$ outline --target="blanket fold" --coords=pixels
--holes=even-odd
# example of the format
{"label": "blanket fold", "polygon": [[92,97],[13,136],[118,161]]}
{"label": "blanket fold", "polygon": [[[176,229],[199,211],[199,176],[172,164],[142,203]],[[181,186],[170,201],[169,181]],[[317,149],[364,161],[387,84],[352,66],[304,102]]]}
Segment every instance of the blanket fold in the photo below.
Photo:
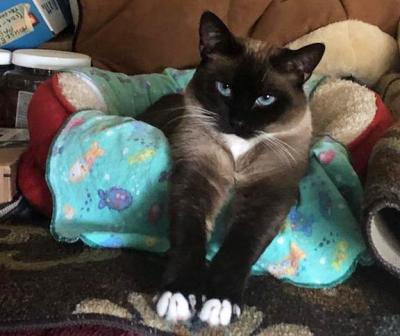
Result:
{"label": "blanket fold", "polygon": [[[56,239],[67,242],[80,240],[93,247],[132,248],[159,253],[165,252],[169,247],[168,195],[170,160],[168,143],[161,131],[149,125],[129,117],[105,114],[101,111],[87,110],[72,115],[55,138],[47,160],[46,179],[53,196],[53,209],[51,232]],[[338,284],[349,277],[364,254],[366,247],[362,238],[359,218],[362,196],[361,184],[349,161],[348,154],[344,147],[329,138],[324,138],[313,146],[309,155],[310,169],[299,185],[299,202],[293,206],[280,232],[256,262],[252,270],[254,274],[270,273],[276,277],[300,286],[313,287],[328,287]],[[227,217],[224,208],[216,222],[216,227],[209,240],[207,259],[212,259],[224,239]]]}

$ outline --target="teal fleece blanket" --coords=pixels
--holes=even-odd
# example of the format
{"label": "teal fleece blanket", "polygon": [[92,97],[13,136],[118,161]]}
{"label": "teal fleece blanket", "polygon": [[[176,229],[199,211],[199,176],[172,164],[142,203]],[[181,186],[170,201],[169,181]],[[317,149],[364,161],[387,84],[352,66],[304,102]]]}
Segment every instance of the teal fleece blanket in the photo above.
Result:
{"label": "teal fleece blanket", "polygon": [[[94,110],[80,111],[71,116],[55,138],[48,157],[46,178],[53,195],[54,207],[50,230],[56,239],[65,242],[81,240],[92,247],[131,248],[162,254],[169,249],[168,190],[168,180],[171,163],[168,143],[161,131],[134,118],[164,94],[182,91],[194,72],[168,69],[163,74],[143,75],[130,77],[90,68],[74,73],[96,86],[104,97],[107,107],[107,113]],[[345,148],[328,137],[317,142],[310,151],[308,172],[299,185],[299,199],[293,206],[279,233],[253,266],[253,274],[269,273],[278,278],[300,286],[315,287],[329,287],[337,284],[349,277],[359,261],[367,261],[366,247],[361,234],[359,223],[362,189],[359,179],[352,168]],[[208,242],[208,260],[212,259],[223,241],[227,212],[225,208],[218,217],[215,229]],[[310,93],[323,78],[314,75],[305,87],[306,93]]]}

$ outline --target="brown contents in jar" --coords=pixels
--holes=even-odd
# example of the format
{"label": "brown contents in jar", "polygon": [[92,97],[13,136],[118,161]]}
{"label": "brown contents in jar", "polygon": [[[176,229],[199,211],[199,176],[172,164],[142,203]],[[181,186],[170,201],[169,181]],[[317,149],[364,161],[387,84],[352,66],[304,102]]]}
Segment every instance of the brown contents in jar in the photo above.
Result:
{"label": "brown contents in jar", "polygon": [[3,76],[4,85],[0,99],[3,103],[1,107],[0,120],[0,127],[27,127],[26,122],[26,115],[29,103],[34,91],[36,90],[38,86],[50,77],[54,72],[51,70],[47,70],[28,68],[17,66],[15,66],[15,69],[5,72]]}

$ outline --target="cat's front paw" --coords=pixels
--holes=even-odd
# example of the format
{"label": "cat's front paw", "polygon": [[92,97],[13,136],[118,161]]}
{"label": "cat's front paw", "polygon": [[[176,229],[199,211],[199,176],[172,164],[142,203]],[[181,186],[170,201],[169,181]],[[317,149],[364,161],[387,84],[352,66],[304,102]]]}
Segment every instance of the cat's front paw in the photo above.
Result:
{"label": "cat's front paw", "polygon": [[239,305],[231,303],[230,301],[226,299],[222,300],[213,298],[205,301],[199,314],[199,319],[211,326],[215,327],[218,326],[227,326],[231,321],[233,317],[239,318],[241,313]]}
{"label": "cat's front paw", "polygon": [[166,291],[155,297],[156,305],[156,311],[159,316],[166,319],[168,321],[175,323],[180,322],[184,322],[190,319],[194,314],[196,304],[196,300],[195,295],[191,295],[185,296],[179,292]]}

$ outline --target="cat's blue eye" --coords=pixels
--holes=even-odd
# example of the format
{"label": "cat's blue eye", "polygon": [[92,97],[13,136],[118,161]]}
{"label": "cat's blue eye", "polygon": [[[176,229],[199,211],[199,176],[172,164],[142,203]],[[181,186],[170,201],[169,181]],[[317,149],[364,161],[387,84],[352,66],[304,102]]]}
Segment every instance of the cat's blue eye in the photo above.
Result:
{"label": "cat's blue eye", "polygon": [[229,84],[225,84],[218,81],[216,81],[216,87],[220,94],[226,97],[230,97],[232,93],[232,91]]}
{"label": "cat's blue eye", "polygon": [[255,105],[258,106],[268,106],[272,104],[276,101],[276,97],[275,97],[271,95],[264,95],[259,97],[258,97],[255,102]]}

